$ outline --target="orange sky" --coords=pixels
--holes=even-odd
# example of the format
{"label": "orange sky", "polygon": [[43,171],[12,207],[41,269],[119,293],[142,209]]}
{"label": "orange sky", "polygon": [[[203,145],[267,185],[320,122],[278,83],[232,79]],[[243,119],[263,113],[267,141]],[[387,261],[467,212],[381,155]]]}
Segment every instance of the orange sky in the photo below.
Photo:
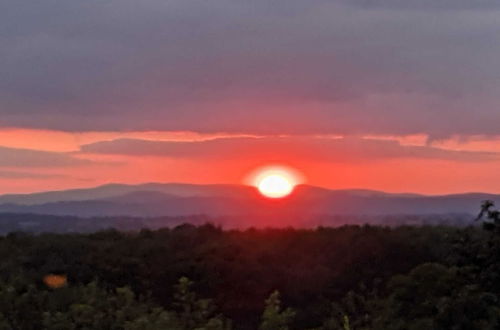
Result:
{"label": "orange sky", "polygon": [[0,179],[0,193],[17,193],[93,186],[112,182],[125,183],[164,182],[215,183],[244,183],[245,178],[256,168],[272,164],[281,164],[295,169],[302,174],[308,184],[336,189],[355,188],[375,189],[393,192],[413,192],[436,194],[472,191],[500,192],[500,179],[494,176],[500,166],[500,138],[475,136],[466,140],[455,137],[444,140],[430,142],[426,135],[393,136],[261,136],[238,134],[204,134],[192,132],[85,132],[71,133],[59,131],[18,129],[2,129],[0,133]]}
{"label": "orange sky", "polygon": [[26,192],[93,186],[110,182],[138,183],[145,182],[241,183],[255,167],[281,162],[302,172],[310,184],[332,188],[366,188],[397,192],[446,193],[472,191],[500,192],[500,178],[496,178],[500,162],[500,26],[498,1],[404,1],[400,0],[372,1],[352,0],[198,1],[27,1],[2,1],[2,45],[0,71],[0,193]]}

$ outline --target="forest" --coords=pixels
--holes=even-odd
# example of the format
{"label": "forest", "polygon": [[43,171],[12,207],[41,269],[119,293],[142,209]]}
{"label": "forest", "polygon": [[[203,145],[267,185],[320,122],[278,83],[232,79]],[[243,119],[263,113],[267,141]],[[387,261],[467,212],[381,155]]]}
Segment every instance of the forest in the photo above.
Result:
{"label": "forest", "polygon": [[273,216],[268,217],[258,216],[239,216],[211,217],[204,214],[185,216],[139,217],[120,216],[112,217],[83,217],[34,214],[26,213],[0,213],[0,236],[13,232],[38,233],[90,233],[105,230],[112,228],[122,231],[138,231],[142,229],[148,229],[155,230],[167,227],[172,228],[187,223],[197,225],[210,223],[225,229],[246,229],[250,227],[263,226],[282,226],[286,224],[295,228],[338,227],[344,225],[361,225],[365,224],[387,226],[418,225],[445,225],[465,227],[470,224],[473,215],[461,213],[437,214],[419,214],[355,215],[351,214],[341,215],[318,215],[297,219],[281,216],[277,217]]}
{"label": "forest", "polygon": [[492,205],[484,205],[484,226],[453,227],[449,226],[393,226],[348,225],[336,228],[320,227],[313,229],[263,229],[225,230],[212,224],[196,225],[187,224],[155,230],[128,231],[108,230],[91,233],[37,234],[14,232],[0,237],[0,329],[33,330],[37,329],[190,330],[254,329],[271,330],[304,329],[397,330],[500,329],[500,231],[498,213],[491,210]]}

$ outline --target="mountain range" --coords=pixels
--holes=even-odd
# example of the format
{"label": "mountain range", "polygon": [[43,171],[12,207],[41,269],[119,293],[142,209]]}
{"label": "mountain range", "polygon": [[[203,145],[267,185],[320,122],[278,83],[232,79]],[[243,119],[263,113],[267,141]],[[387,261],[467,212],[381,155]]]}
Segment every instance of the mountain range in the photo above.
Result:
{"label": "mountain range", "polygon": [[411,194],[398,194],[369,190],[334,190],[306,185],[297,186],[291,195],[282,199],[269,199],[262,197],[254,187],[239,185],[225,185],[221,184],[203,185],[172,183],[149,183],[136,185],[111,184],[85,189],[78,189],[27,194],[7,195],[0,195],[0,213],[23,213],[66,216],[91,217],[118,216],[145,217],[206,215],[211,217],[246,216],[271,216],[288,217],[338,215],[373,216],[402,214],[407,215],[454,214],[477,214],[481,201],[486,200],[500,201],[500,195],[481,193],[470,193],[434,196]]}

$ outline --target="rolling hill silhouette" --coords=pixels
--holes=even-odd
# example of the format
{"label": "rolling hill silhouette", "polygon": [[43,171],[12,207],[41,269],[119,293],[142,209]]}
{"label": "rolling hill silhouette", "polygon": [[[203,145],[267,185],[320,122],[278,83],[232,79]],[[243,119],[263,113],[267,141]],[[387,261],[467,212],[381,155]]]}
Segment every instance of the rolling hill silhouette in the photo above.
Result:
{"label": "rolling hill silhouette", "polygon": [[306,185],[297,186],[294,192],[287,198],[276,200],[267,199],[260,196],[255,188],[241,185],[201,185],[170,183],[164,184],[154,183],[135,185],[111,184],[92,188],[19,195],[0,195],[0,213],[25,213],[87,217],[104,216],[129,216],[142,217],[203,215],[214,216],[266,216],[270,215],[293,216],[336,215],[334,214],[352,215],[419,214],[417,215],[434,214],[460,213],[475,214],[483,199],[500,200],[500,195],[473,193],[436,196],[429,196],[413,194],[395,194],[369,190],[334,190]]}

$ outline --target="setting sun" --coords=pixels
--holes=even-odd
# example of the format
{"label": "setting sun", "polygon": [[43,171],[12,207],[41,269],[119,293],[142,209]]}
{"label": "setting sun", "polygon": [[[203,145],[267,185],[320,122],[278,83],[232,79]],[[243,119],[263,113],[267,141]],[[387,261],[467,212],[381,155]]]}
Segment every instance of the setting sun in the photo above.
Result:
{"label": "setting sun", "polygon": [[272,198],[280,198],[290,194],[293,189],[293,184],[289,181],[283,176],[277,174],[273,174],[265,177],[258,183],[258,188],[261,193],[266,196]]}
{"label": "setting sun", "polygon": [[300,176],[294,170],[281,166],[267,166],[269,167],[260,168],[254,172],[249,180],[251,185],[255,186],[262,195],[269,198],[281,198],[286,196],[293,192],[295,186],[301,182]]}

